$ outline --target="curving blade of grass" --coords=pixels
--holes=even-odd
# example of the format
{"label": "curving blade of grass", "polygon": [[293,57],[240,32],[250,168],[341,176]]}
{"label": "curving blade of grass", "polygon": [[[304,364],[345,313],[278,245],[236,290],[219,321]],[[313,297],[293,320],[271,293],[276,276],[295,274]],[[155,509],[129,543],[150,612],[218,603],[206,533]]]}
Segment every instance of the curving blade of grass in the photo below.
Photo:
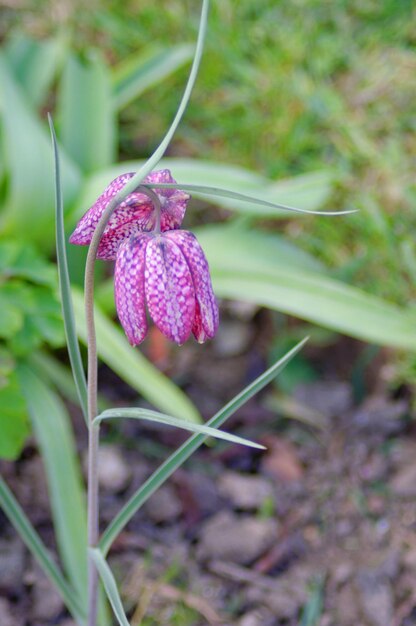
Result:
{"label": "curving blade of grass", "polygon": [[118,111],[122,109],[148,89],[160,82],[186,63],[192,60],[195,46],[187,44],[179,44],[174,46],[152,49],[146,48],[145,52],[141,52],[126,59],[112,70],[112,107]]}
{"label": "curving blade of grass", "polygon": [[98,548],[89,548],[88,551],[92,558],[103,583],[106,594],[113,610],[114,614],[117,619],[120,626],[130,626],[125,614],[122,603],[113,574],[102,553]]}
{"label": "curving blade of grass", "polygon": [[[136,492],[130,499],[103,533],[99,546],[105,556],[112,543],[126,524],[143,504],[171,475],[177,469],[204,443],[207,435],[196,434],[191,437],[158,468]],[[207,426],[216,428],[222,425],[226,420],[275,377],[300,350],[306,342],[306,337],[277,362],[237,395],[207,422]]]}
{"label": "curving blade of grass", "polygon": [[66,241],[64,227],[64,221],[63,204],[61,184],[59,155],[56,137],[52,118],[48,113],[48,118],[52,140],[54,157],[55,173],[55,195],[56,217],[56,250],[62,311],[69,357],[80,404],[86,423],[87,421],[87,388],[85,374],[80,352],[76,329],[72,299],[66,252]]}
{"label": "curving blade of grass", "polygon": [[73,588],[68,583],[57,566],[52,559],[47,549],[16,499],[4,480],[0,476],[0,506],[46,575],[55,587],[60,595],[65,605],[79,626],[84,626],[86,622],[86,615]]}
{"label": "curving blade of grass", "polygon": [[121,419],[125,418],[132,419],[143,420],[166,425],[182,429],[190,432],[202,434],[245,446],[264,450],[265,446],[220,430],[205,425],[193,424],[188,421],[154,411],[140,408],[116,408],[114,409],[108,409],[104,411],[93,420],[93,424],[100,424],[103,420],[114,419]]}
{"label": "curving blade of grass", "polygon": [[[303,209],[297,208],[283,204],[272,202],[230,190],[216,187],[207,186],[184,183],[176,184],[170,184],[154,183],[150,184],[144,183],[143,186],[152,189],[156,188],[167,189],[180,189],[186,191],[194,192],[209,198],[210,196],[228,198],[272,209],[278,209],[287,212],[294,212],[304,214],[308,214],[326,216],[338,216],[352,214],[357,212],[357,210],[333,211],[324,211]],[[274,210],[271,215],[275,214]],[[266,212],[263,209],[263,214]]]}
{"label": "curving blade of grass", "polygon": [[38,376],[27,364],[19,363],[17,372],[22,392],[26,399],[35,435],[44,463],[58,548],[66,574],[84,606],[86,606],[86,503],[80,468],[76,454],[76,448],[69,417],[59,398]]}

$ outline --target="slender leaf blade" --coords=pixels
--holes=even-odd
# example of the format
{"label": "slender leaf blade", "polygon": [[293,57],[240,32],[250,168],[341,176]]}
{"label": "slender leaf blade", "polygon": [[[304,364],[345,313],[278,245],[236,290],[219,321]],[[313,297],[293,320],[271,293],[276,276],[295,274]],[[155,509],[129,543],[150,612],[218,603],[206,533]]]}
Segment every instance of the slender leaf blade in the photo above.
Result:
{"label": "slender leaf blade", "polygon": [[140,408],[122,408],[118,409],[108,409],[103,412],[94,419],[94,423],[99,423],[104,420],[113,419],[121,419],[125,418],[143,420],[171,426],[189,431],[190,432],[202,434],[226,441],[259,449],[265,449],[264,446],[240,437],[234,435],[205,425],[193,424],[188,421],[176,418],[172,416],[149,410]]}
{"label": "slender leaf blade", "polygon": [[21,85],[32,105],[36,107],[42,104],[47,96],[52,82],[62,62],[67,46],[67,38],[61,35],[44,41],[38,41],[21,33],[13,36],[8,40],[4,49],[4,53],[15,77]]}
{"label": "slender leaf blade", "polygon": [[273,276],[254,273],[250,275],[237,270],[223,271],[214,268],[211,273],[215,292],[221,297],[253,302],[300,318],[313,323],[368,342],[408,350],[416,350],[415,318],[409,313],[374,296],[369,295],[355,288],[335,280],[317,275],[303,274],[299,271],[276,268]]}
{"label": "slender leaf blade", "polygon": [[47,549],[13,494],[1,476],[0,476],[0,506],[44,572],[57,590],[66,606],[74,618],[80,626],[84,626],[86,622],[85,610],[80,604],[76,594],[65,579],[57,566],[52,559]]}
{"label": "slender leaf blade", "polygon": [[[200,198],[245,215],[260,217],[271,217],[276,218],[287,217],[288,212],[279,207],[286,206],[296,207],[304,211],[316,212],[328,198],[332,187],[332,178],[329,172],[316,172],[302,176],[296,176],[276,182],[247,169],[227,164],[195,159],[171,158],[163,158],[160,163],[161,167],[170,169],[180,188],[186,185],[192,193],[193,197]],[[143,161],[127,161],[101,171],[88,178],[74,211],[74,218],[78,219],[93,202],[105,186],[114,178],[122,173],[135,171],[143,165]],[[226,195],[212,194],[212,188],[226,190]],[[209,193],[203,193],[200,189],[209,189]]]}
{"label": "slender leaf blade", "polygon": [[72,159],[80,166],[83,172],[91,172],[109,165],[115,158],[115,117],[111,104],[111,86],[109,70],[101,58],[96,54],[83,61],[74,55],[69,55],[67,61],[61,83],[58,101],[58,118],[60,122],[60,133],[63,146]]}
{"label": "slender leaf blade", "polygon": [[66,338],[67,347],[73,375],[81,408],[86,422],[87,422],[87,387],[85,374],[81,357],[77,335],[73,307],[66,251],[66,242],[64,224],[63,202],[61,185],[59,153],[52,119],[49,115],[49,121],[52,138],[54,156],[55,176],[56,245],[56,251],[62,312],[63,316]]}
{"label": "slender leaf blade", "polygon": [[[178,468],[199,448],[206,439],[205,435],[196,434],[191,437],[160,466],[133,495],[103,533],[99,546],[103,554],[107,553],[113,541],[136,512],[146,501],[172,474]],[[250,384],[221,409],[207,422],[207,426],[215,428],[220,426],[253,396],[275,378],[278,374],[301,349],[307,341],[306,337],[287,353],[278,361]]]}
{"label": "slender leaf blade", "polygon": [[[0,229],[3,237],[16,236],[20,239],[38,242],[44,247],[51,241],[54,228],[53,210],[54,202],[52,164],[50,143],[46,130],[28,104],[21,89],[11,75],[4,57],[0,53],[0,81],[2,93],[1,109],[6,160],[5,165],[8,181],[7,193],[1,216]],[[69,205],[74,200],[80,188],[80,173],[78,167],[61,151],[61,168],[63,193]],[[30,148],[36,145],[36,151]]]}
{"label": "slender leaf blade", "polygon": [[160,82],[193,58],[194,46],[187,44],[179,44],[179,45],[154,49],[147,49],[126,59],[113,69],[112,84],[112,104],[114,109],[119,111],[139,96],[146,90]]}
{"label": "slender leaf blade", "polygon": [[116,582],[111,570],[106,561],[101,551],[97,548],[89,548],[88,551],[92,558],[103,583],[105,591],[110,603],[116,618],[121,626],[130,626],[125,614],[120,596],[118,591]]}
{"label": "slender leaf blade", "polygon": [[[97,345],[99,357],[122,378],[150,402],[163,411],[168,411],[176,416],[181,417],[197,423],[202,420],[196,408],[182,391],[169,380],[146,359],[143,355],[128,344],[123,333],[96,307],[95,312],[95,321],[97,337]],[[87,336],[83,298],[81,293],[74,288],[72,292],[75,315],[77,319],[77,329],[81,341],[86,342]]]}
{"label": "slender leaf blade", "polygon": [[72,585],[80,598],[83,606],[86,606],[87,573],[86,548],[87,537],[86,528],[86,506],[85,495],[81,477],[81,472],[76,454],[76,447],[67,412],[59,399],[27,364],[20,363],[17,370],[21,388],[28,405],[34,431],[44,462],[57,541],[64,568]]}

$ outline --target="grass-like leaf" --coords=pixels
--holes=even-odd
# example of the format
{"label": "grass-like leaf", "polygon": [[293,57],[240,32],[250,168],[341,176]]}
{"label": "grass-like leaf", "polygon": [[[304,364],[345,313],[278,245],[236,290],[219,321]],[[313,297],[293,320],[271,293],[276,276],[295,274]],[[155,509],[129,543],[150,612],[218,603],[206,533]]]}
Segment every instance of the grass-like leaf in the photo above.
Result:
{"label": "grass-like leaf", "polygon": [[77,335],[73,307],[66,252],[64,224],[63,202],[61,184],[59,155],[55,132],[51,116],[48,117],[52,139],[53,147],[55,171],[55,195],[56,217],[56,252],[58,269],[61,303],[68,351],[73,375],[81,408],[83,412],[84,418],[87,422],[87,388],[85,374],[81,357]]}
{"label": "grass-like leaf", "polygon": [[38,443],[45,467],[52,512],[58,547],[65,571],[83,606],[86,606],[87,573],[86,550],[86,504],[79,463],[76,454],[76,448],[69,417],[61,401],[30,367],[22,363],[18,367],[17,371],[22,391],[26,399],[36,439]]}
{"label": "grass-like leaf", "polygon": [[[4,155],[7,159],[6,166],[8,177],[7,194],[2,204],[1,223],[0,227],[3,237],[15,236],[20,240],[29,240],[37,243],[47,250],[54,230],[53,208],[54,204],[53,189],[53,175],[51,169],[51,157],[50,140],[46,129],[30,106],[22,90],[12,77],[4,57],[0,53],[0,76],[2,108],[2,143]],[[61,180],[63,190],[68,206],[74,202],[80,187],[80,174],[78,166],[61,150]],[[31,148],[36,145],[36,150]]]}
{"label": "grass-like leaf", "polygon": [[334,211],[324,211],[303,209],[272,202],[251,196],[243,194],[230,190],[214,187],[184,183],[176,184],[164,184],[160,183],[150,184],[146,183],[142,185],[149,188],[174,189],[179,189],[199,194],[209,198],[210,196],[228,198],[275,210],[271,214],[275,214],[276,208],[285,212],[293,212],[305,214],[333,216],[347,215],[357,212],[356,210]]}
{"label": "grass-like leaf", "polygon": [[[278,202],[282,205],[297,207],[306,211],[316,211],[328,200],[332,187],[332,179],[329,171],[320,171],[293,177],[276,182],[248,169],[228,164],[200,159],[172,158],[164,157],[158,166],[170,169],[180,188],[181,182],[192,181],[193,185],[225,189],[247,197],[255,197],[256,203],[245,200],[239,200],[234,197],[215,196],[215,204],[243,215],[279,218],[289,215],[281,209],[275,208],[273,203]],[[91,205],[102,190],[111,180],[122,173],[136,171],[143,165],[143,161],[137,160],[120,163],[101,171],[89,177],[74,210],[73,220],[78,219],[83,213],[86,207]],[[213,202],[213,196],[194,191],[192,196]],[[264,205],[258,203],[257,200],[264,201]]]}
{"label": "grass-like leaf", "polygon": [[[95,322],[97,337],[97,348],[99,357],[116,373],[155,406],[163,411],[168,411],[176,415],[197,423],[202,420],[196,408],[183,392],[149,362],[140,352],[129,345],[122,331],[100,311],[98,307],[95,307]],[[79,290],[72,289],[74,309],[77,319],[77,330],[82,341],[86,342],[87,336],[83,296]]]}
{"label": "grass-like leaf", "polygon": [[[171,475],[177,469],[199,448],[206,439],[206,435],[196,434],[191,437],[158,468],[136,492],[129,500],[104,532],[99,544],[103,554],[107,553],[113,541],[136,512],[144,503]],[[237,395],[207,422],[207,426],[216,428],[222,425],[226,420],[275,377],[300,350],[308,339],[306,338],[299,343],[277,362]]]}
{"label": "grass-like leaf", "polygon": [[160,82],[180,67],[193,59],[194,47],[188,44],[180,44],[175,46],[153,49],[148,49],[124,60],[120,65],[113,68],[113,90],[112,105],[115,110],[120,110],[148,89]]}
{"label": "grass-like leaf", "polygon": [[99,54],[95,53],[89,55],[88,59],[81,59],[75,54],[68,55],[64,69],[58,95],[58,117],[60,124],[60,139],[65,150],[72,159],[79,165],[83,172],[95,171],[112,163],[115,155],[116,120],[111,101],[111,82],[109,69]]}
{"label": "grass-like leaf", "polygon": [[92,558],[103,583],[106,594],[113,610],[114,614],[117,619],[120,626],[130,626],[125,614],[115,579],[101,551],[97,548],[89,548],[88,551]]}
{"label": "grass-like leaf", "polygon": [[143,420],[167,425],[189,431],[190,432],[202,434],[238,444],[259,449],[265,449],[264,446],[251,441],[217,429],[204,425],[194,424],[182,419],[179,419],[172,416],[149,410],[140,408],[118,408],[114,409],[108,409],[103,412],[94,419],[94,423],[101,423],[101,421],[111,419],[120,419],[125,418]]}
{"label": "grass-like leaf", "polygon": [[153,170],[162,158],[182,118],[189,100],[197,75],[202,55],[205,36],[206,32],[209,0],[203,0],[197,41],[191,69],[183,95],[176,113],[170,127],[157,148],[145,163],[140,167],[136,173],[116,195],[112,200],[114,207],[121,202],[125,197],[136,189],[147,175]]}
{"label": "grass-like leaf", "polygon": [[42,569],[59,593],[64,603],[79,626],[83,626],[86,622],[85,612],[82,607],[74,590],[68,583],[57,566],[52,559],[47,549],[16,499],[4,480],[0,476],[0,506]]}

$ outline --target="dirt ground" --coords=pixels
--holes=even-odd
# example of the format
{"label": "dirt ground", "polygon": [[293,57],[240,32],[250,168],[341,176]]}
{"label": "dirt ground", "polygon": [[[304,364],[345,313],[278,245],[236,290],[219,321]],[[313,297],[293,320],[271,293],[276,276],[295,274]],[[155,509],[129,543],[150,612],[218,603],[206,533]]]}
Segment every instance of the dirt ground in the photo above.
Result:
{"label": "dirt ground", "polygon": [[[305,349],[311,360],[322,364],[320,380],[297,385],[290,399],[270,386],[227,423],[226,429],[266,444],[267,452],[219,443],[203,447],[137,514],[113,546],[110,561],[119,583],[132,624],[155,625],[318,626],[411,626],[416,623],[416,449],[415,428],[410,416],[411,392],[403,388],[393,394],[379,382],[380,362],[365,383],[365,395],[359,399],[348,367],[341,367],[333,355],[359,353],[364,346],[343,338],[335,349]],[[201,354],[200,348],[191,344],[171,353],[164,347],[156,349],[163,366],[190,394],[207,417],[266,366],[264,351],[237,332],[237,340],[226,348],[215,342]],[[144,427],[128,421],[104,432],[101,462],[101,506],[103,527],[146,477],[184,437],[172,430]],[[72,626],[59,600],[4,517],[0,514],[0,626]],[[17,464],[2,463],[2,472],[47,543],[53,545],[42,462],[31,442]],[[134,394],[105,370],[101,370],[102,389],[111,400],[134,404]],[[74,417],[81,455],[85,455],[85,435],[80,418]]]}

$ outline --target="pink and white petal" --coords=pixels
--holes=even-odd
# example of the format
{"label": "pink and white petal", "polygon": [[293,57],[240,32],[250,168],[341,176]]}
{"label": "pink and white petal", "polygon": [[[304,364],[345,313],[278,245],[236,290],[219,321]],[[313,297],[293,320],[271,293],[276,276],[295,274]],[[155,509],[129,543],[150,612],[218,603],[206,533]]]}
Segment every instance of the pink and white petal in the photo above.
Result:
{"label": "pink and white petal", "polygon": [[192,331],[197,341],[201,344],[205,342],[208,337],[203,327],[201,313],[199,304],[196,299],[195,307],[195,311],[194,322],[192,327]]}
{"label": "pink and white petal", "polygon": [[[162,232],[179,229],[181,225],[185,215],[187,204],[190,198],[190,195],[180,190],[173,190],[174,192],[171,196],[162,201],[161,220],[161,228]],[[164,190],[158,190],[159,192]]]}
{"label": "pink and white petal", "polygon": [[180,345],[188,339],[192,329],[195,311],[195,296],[192,279],[189,268],[180,250],[175,243],[166,239],[164,234],[153,238],[146,247],[146,255],[145,286],[146,299],[149,313],[154,322],[164,335]]}
{"label": "pink and white petal", "polygon": [[150,240],[150,235],[144,233],[125,241],[119,246],[115,268],[115,298],[117,313],[124,330],[131,345],[138,345],[143,341],[147,333],[147,323],[145,303],[145,282],[144,284],[146,248]]}
{"label": "pink and white petal", "polygon": [[121,190],[135,173],[126,173],[116,178],[108,185],[104,191],[92,206],[79,221],[69,240],[71,244],[82,245],[88,245],[105,208],[114,196]]}
{"label": "pink and white petal", "polygon": [[[153,171],[145,178],[143,182],[147,184],[155,183],[164,184],[176,184],[177,181],[172,177],[170,170],[166,169],[161,170],[157,170]],[[176,191],[176,189],[170,189],[172,188],[164,189],[160,189],[156,188],[155,190],[158,194],[158,195],[163,197],[168,198],[173,195]]]}
{"label": "pink and white petal", "polygon": [[213,292],[208,263],[203,251],[196,238],[190,231],[177,230],[166,233],[166,237],[170,240],[175,242],[179,246],[188,265],[191,273],[195,293],[195,297],[199,307],[196,317],[195,324],[193,330],[195,337],[201,342],[208,338],[213,338],[219,326],[219,313],[217,301]]}
{"label": "pink and white petal", "polygon": [[[161,201],[161,231],[164,232],[168,230],[178,229],[181,225],[186,211],[187,204],[190,198],[190,195],[178,189],[172,189],[154,188]],[[153,183],[168,184],[176,184],[176,180],[171,175],[169,169],[165,169],[152,172],[147,176],[144,182],[149,184]]]}

